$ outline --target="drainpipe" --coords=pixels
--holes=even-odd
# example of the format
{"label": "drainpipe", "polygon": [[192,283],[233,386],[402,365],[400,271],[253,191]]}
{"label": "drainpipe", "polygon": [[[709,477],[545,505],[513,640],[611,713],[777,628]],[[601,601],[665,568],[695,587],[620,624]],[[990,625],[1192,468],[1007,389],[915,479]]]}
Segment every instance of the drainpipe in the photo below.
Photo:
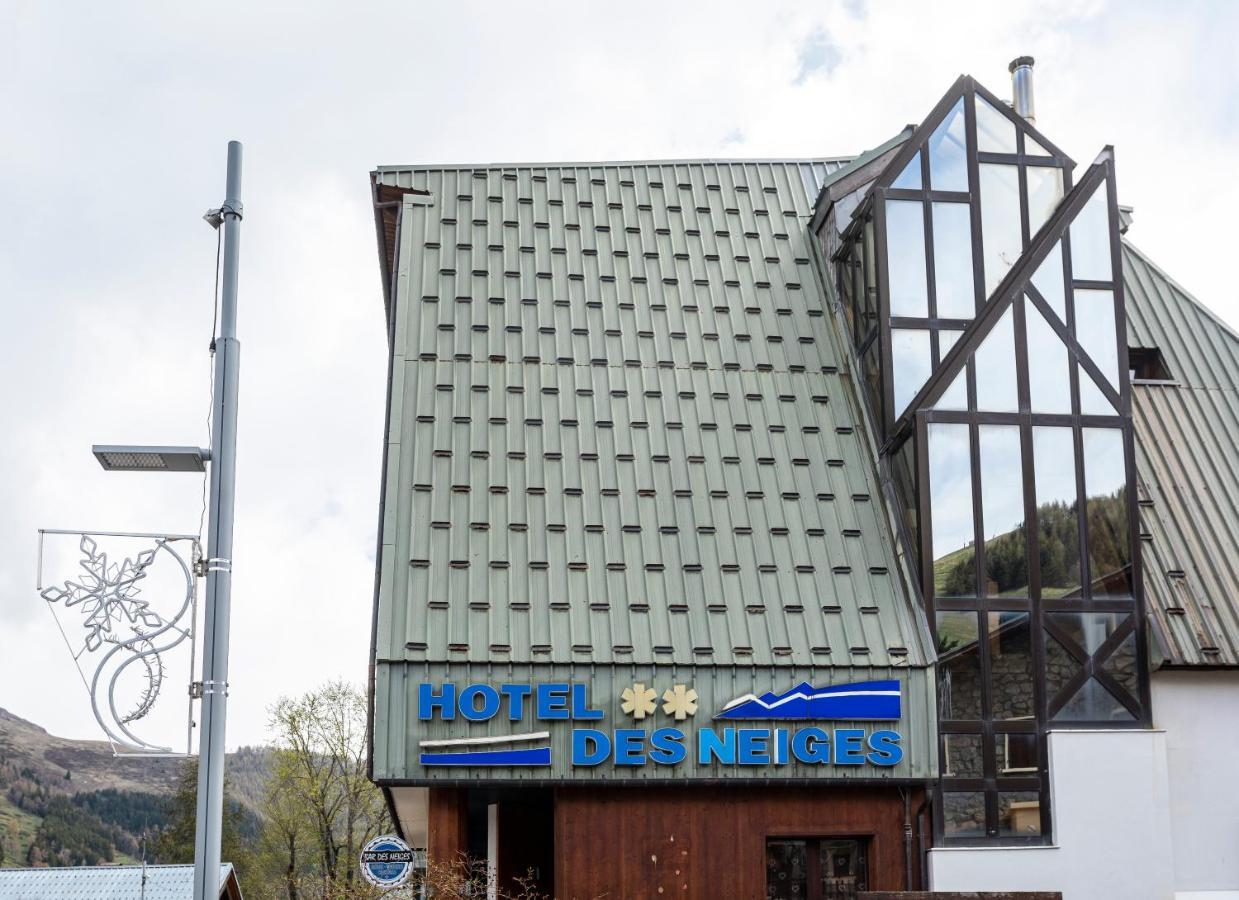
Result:
{"label": "drainpipe", "polygon": [[1035,111],[1033,91],[1033,71],[1034,59],[1030,56],[1021,56],[1012,61],[1009,65],[1009,70],[1012,76],[1013,104],[1014,111],[1031,124],[1035,124]]}
{"label": "drainpipe", "polygon": [[910,793],[905,789],[900,788],[904,803],[904,826],[905,872],[905,890],[913,891],[913,831],[911,813]]}
{"label": "drainpipe", "polygon": [[929,885],[928,870],[928,848],[926,844],[923,825],[925,812],[930,803],[932,787],[926,785],[922,800],[915,814],[917,838],[917,844],[920,867],[920,886],[921,890],[927,890]]}

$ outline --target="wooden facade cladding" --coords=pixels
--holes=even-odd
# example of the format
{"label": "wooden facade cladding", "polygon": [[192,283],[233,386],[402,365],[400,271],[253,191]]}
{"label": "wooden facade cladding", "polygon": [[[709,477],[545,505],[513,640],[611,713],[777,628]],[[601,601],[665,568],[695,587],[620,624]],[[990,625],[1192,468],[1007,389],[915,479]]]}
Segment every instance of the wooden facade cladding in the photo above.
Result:
{"label": "wooden facade cladding", "polygon": [[468,853],[467,828],[467,795],[463,788],[430,788],[428,808],[428,855],[431,860],[453,864]]}
{"label": "wooden facade cladding", "polygon": [[[740,787],[671,787],[654,790],[563,787],[555,790],[555,897],[561,900],[583,900],[600,896],[631,898],[765,898],[766,839],[781,836],[829,836],[862,838],[868,843],[869,887],[879,890],[905,890],[904,797],[894,788]],[[908,787],[912,811],[920,805],[922,791]],[[913,873],[919,872],[919,863],[913,860]]]}

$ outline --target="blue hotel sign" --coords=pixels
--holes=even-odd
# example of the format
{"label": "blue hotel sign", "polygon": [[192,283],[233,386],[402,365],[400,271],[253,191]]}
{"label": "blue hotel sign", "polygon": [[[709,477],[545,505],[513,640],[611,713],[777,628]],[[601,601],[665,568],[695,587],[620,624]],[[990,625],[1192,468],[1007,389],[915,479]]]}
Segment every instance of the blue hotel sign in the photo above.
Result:
{"label": "blue hotel sign", "polygon": [[[643,718],[654,715],[658,693],[640,683],[624,690],[621,709],[633,718],[632,727],[605,728],[603,711],[591,702],[588,684],[567,682],[482,684],[423,683],[418,686],[418,719],[425,722],[507,722],[513,729],[508,735],[421,741],[419,760],[424,767],[535,767],[552,765],[551,723],[571,723],[570,762],[574,767],[615,766],[676,766],[691,758],[700,766],[896,766],[904,757],[901,732],[888,727],[852,727],[851,722],[890,723],[901,719],[901,688],[898,679],[816,687],[804,682],[780,693],[746,694],[723,705],[707,726],[691,727],[684,721],[696,713],[696,691],[682,684],[663,693],[663,711],[678,724],[655,728],[641,727]],[[831,722],[849,722],[849,728],[820,724]]]}

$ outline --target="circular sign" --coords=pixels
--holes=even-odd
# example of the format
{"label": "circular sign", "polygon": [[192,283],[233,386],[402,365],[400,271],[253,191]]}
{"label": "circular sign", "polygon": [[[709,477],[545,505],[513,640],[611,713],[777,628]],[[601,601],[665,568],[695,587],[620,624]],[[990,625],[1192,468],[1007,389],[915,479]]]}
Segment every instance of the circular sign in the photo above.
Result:
{"label": "circular sign", "polygon": [[360,863],[362,875],[370,884],[383,887],[394,887],[402,885],[407,881],[414,868],[414,852],[406,842],[394,835],[384,835],[373,839],[364,846],[360,855]]}

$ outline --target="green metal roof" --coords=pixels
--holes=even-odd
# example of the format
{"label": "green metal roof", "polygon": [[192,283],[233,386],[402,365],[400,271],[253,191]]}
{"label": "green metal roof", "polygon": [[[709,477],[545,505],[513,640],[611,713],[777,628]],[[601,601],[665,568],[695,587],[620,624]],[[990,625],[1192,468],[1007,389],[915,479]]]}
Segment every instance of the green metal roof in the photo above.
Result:
{"label": "green metal roof", "polygon": [[1169,665],[1239,666],[1239,407],[1239,336],[1129,243],[1124,242],[1123,271],[1128,301],[1129,347],[1157,347],[1163,354],[1172,383],[1133,383],[1133,415],[1136,431],[1143,569],[1148,606]]}
{"label": "green metal roof", "polygon": [[899,565],[858,405],[841,365],[805,225],[823,181],[839,160],[383,168],[373,174],[377,185],[427,193],[404,195],[395,258],[392,384],[376,643],[378,661],[803,666],[925,665],[929,656]]}

